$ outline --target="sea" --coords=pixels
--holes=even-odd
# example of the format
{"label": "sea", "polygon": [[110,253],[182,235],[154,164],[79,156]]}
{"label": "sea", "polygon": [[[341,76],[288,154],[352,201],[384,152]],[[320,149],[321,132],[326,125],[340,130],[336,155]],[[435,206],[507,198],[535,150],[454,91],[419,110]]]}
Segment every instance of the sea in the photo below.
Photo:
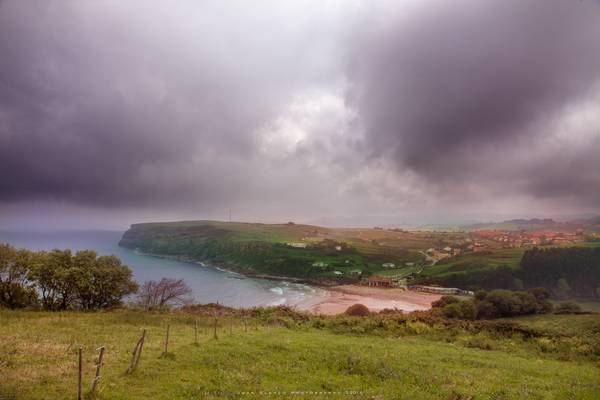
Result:
{"label": "sea", "polygon": [[26,248],[32,250],[70,249],[74,251],[86,249],[94,250],[101,255],[115,255],[133,270],[134,279],[140,283],[149,280],[159,280],[164,277],[170,278],[183,279],[192,291],[191,298],[196,303],[216,303],[233,307],[273,306],[281,305],[300,306],[325,293],[322,289],[308,285],[284,281],[279,281],[251,278],[226,270],[216,265],[210,265],[175,261],[143,254],[117,245],[124,232],[118,231],[105,231],[87,230],[84,231],[0,231],[0,243],[8,243],[18,248]]}

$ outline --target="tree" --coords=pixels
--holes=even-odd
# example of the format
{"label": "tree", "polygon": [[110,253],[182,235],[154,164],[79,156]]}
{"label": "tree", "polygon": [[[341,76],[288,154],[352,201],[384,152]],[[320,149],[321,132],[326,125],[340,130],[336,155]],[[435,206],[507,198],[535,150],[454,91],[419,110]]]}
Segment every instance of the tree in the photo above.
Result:
{"label": "tree", "polygon": [[34,258],[34,254],[28,250],[22,249],[18,250],[7,244],[0,244],[0,304],[12,308],[25,307],[36,303],[37,297],[35,290],[27,278],[28,269]]}
{"label": "tree", "polygon": [[65,310],[71,306],[75,297],[74,284],[72,273],[73,256],[70,250],[60,250],[56,249],[46,253],[37,253],[41,260],[33,265],[28,275],[31,280],[35,282],[41,296],[42,306],[48,310]]}
{"label": "tree", "polygon": [[188,296],[193,292],[182,279],[162,278],[159,282],[152,280],[144,282],[141,287],[137,296],[138,303],[146,310],[157,309],[163,309],[175,306],[181,306],[191,301]]}
{"label": "tree", "polygon": [[138,285],[132,278],[132,272],[127,266],[123,265],[117,257],[113,256],[102,256],[98,257],[95,252],[78,252],[75,257],[76,260],[75,264],[80,268],[76,271],[78,278],[76,279],[75,290],[80,308],[86,310],[90,310],[113,307],[120,305],[123,298],[128,295],[134,293],[138,290]]}
{"label": "tree", "polygon": [[132,278],[132,271],[115,256],[98,256],[96,252],[88,250],[78,251],[74,256],[70,250],[54,250],[48,253],[38,253],[38,262],[32,263],[28,276],[30,280],[34,282],[40,294],[42,306],[49,310],[63,310],[74,308],[89,310],[118,306],[124,297],[137,291],[138,285]]}

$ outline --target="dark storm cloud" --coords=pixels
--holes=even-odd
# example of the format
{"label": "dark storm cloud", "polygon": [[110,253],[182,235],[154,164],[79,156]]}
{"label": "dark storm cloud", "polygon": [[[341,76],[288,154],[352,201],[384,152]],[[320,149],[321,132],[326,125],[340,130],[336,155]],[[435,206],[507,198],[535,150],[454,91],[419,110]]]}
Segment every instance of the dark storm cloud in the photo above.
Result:
{"label": "dark storm cloud", "polygon": [[600,8],[596,2],[571,0],[453,0],[369,2],[305,0],[296,2],[266,1],[101,1],[0,1],[0,204],[8,214],[43,204],[60,215],[71,206],[84,216],[90,210],[119,213],[144,210],[143,218],[167,210],[165,218],[204,216],[230,206],[255,218],[354,214],[372,210],[383,213],[452,207],[469,209],[474,204],[502,203],[518,211],[523,197],[565,204],[597,209],[600,180],[600,105]]}
{"label": "dark storm cloud", "polygon": [[312,43],[310,22],[288,28],[277,16],[288,11],[272,3],[268,13],[262,13],[258,5],[240,17],[229,8],[243,7],[243,3],[197,2],[155,3],[149,8],[146,2],[31,2],[9,1],[0,5],[0,172],[0,201],[16,201],[26,199],[65,199],[86,204],[115,205],[216,201],[236,194],[244,179],[243,162],[255,156],[257,149],[255,130],[273,118],[299,87],[326,78],[319,60],[323,45]]}
{"label": "dark storm cloud", "polygon": [[[512,153],[522,146],[540,146],[556,127],[545,125],[540,129],[540,121],[552,119],[566,107],[590,96],[595,84],[600,81],[600,8],[597,3],[571,0],[522,0],[508,1],[484,0],[457,0],[453,1],[419,2],[386,18],[378,7],[360,21],[350,38],[347,72],[353,84],[347,95],[348,102],[359,111],[365,127],[367,148],[372,156],[392,157],[400,169],[412,169],[429,182],[446,183],[464,180],[484,186],[492,179],[523,178],[523,172],[529,173],[527,165],[515,176],[509,178]],[[570,176],[578,173],[579,164],[565,161],[559,161],[560,172],[550,166],[527,177],[533,182],[539,177],[541,182],[524,189],[541,198],[547,193],[559,192],[568,187],[570,191],[587,193],[590,183],[600,184],[597,179],[577,186]],[[592,154],[586,153],[590,158],[586,165],[600,175],[600,164]],[[573,142],[578,141],[577,132],[573,132]]]}

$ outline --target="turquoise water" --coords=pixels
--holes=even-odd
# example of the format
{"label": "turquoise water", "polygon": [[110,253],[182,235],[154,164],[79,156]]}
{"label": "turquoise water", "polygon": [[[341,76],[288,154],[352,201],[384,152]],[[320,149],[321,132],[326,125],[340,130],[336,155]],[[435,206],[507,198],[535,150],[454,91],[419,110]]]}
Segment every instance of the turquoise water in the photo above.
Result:
{"label": "turquoise water", "polygon": [[115,255],[132,269],[135,279],[140,283],[147,280],[157,280],[163,277],[182,278],[191,287],[194,301],[200,303],[217,302],[224,305],[236,307],[249,307],[263,305],[296,305],[310,297],[321,294],[321,290],[310,286],[282,281],[274,281],[246,278],[234,273],[221,270],[216,267],[162,259],[137,253],[131,250],[117,246],[123,232],[113,231],[71,231],[49,232],[0,232],[0,242],[9,243],[16,247],[37,250],[64,249],[69,248],[73,250],[92,249],[103,255]]}

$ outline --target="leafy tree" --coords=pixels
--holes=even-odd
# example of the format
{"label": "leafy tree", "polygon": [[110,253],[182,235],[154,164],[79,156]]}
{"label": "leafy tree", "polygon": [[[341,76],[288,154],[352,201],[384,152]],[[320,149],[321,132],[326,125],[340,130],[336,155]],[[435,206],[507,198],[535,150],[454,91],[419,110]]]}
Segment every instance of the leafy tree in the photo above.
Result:
{"label": "leafy tree", "polygon": [[36,295],[31,283],[27,278],[28,267],[31,263],[34,255],[27,250],[23,249],[18,250],[7,244],[0,244],[0,304],[10,308],[15,308],[28,306],[36,303]]}
{"label": "leafy tree", "polygon": [[46,253],[40,253],[41,261],[32,265],[28,275],[31,280],[35,282],[41,296],[42,305],[45,309],[52,310],[66,309],[72,306],[75,298],[75,278],[73,275],[73,257],[70,250],[60,250],[56,249]]}
{"label": "leafy tree", "polygon": [[77,298],[80,308],[86,310],[90,310],[113,307],[120,305],[123,298],[130,294],[135,293],[138,289],[137,283],[133,281],[131,270],[126,266],[115,256],[100,256],[99,258],[95,252],[85,251],[87,252],[78,252],[75,257],[75,265],[78,267],[75,273],[79,279],[76,280],[75,289]]}

